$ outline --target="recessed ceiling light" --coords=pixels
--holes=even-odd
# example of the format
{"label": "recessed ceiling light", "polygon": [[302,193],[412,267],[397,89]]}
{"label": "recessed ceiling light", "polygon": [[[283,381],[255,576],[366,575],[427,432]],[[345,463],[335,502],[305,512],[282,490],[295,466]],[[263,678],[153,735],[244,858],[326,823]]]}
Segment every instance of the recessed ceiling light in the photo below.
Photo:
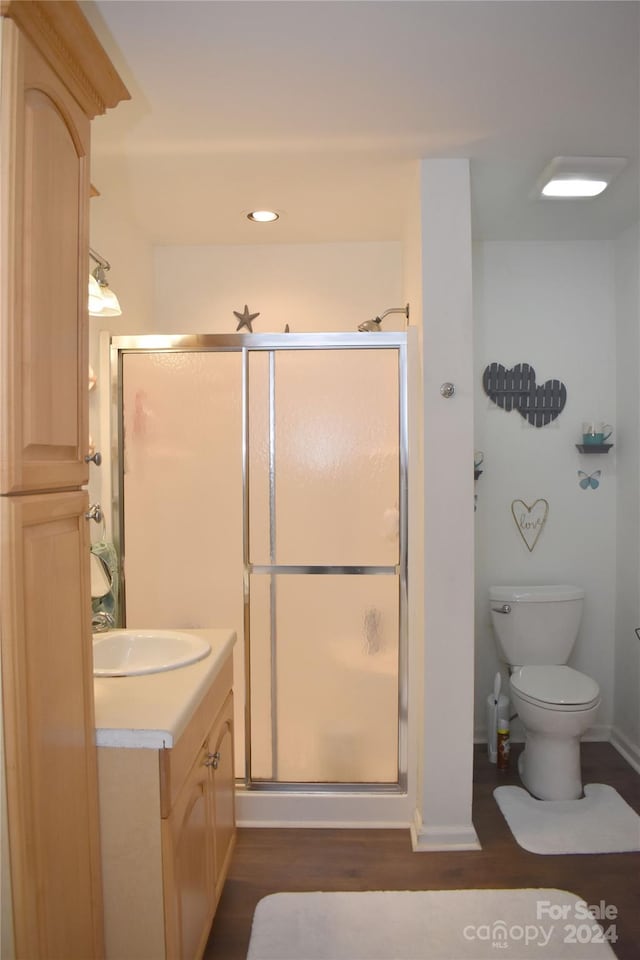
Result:
{"label": "recessed ceiling light", "polygon": [[538,180],[536,187],[536,194],[552,198],[583,198],[594,197],[603,192],[617,174],[623,169],[627,162],[626,158],[600,157],[555,157],[547,166]]}
{"label": "recessed ceiling light", "polygon": [[266,223],[275,221],[279,219],[279,215],[277,212],[269,210],[255,210],[247,214],[248,219],[254,222]]}

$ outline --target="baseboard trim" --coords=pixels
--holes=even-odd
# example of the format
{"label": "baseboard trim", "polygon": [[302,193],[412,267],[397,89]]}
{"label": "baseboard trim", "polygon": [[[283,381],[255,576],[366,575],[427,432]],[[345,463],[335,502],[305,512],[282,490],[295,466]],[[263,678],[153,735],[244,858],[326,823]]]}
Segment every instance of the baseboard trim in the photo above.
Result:
{"label": "baseboard trim", "polygon": [[[601,724],[591,727],[581,739],[582,742],[608,742],[612,740],[612,732],[613,728],[610,725]],[[487,739],[486,732],[479,731],[474,737],[474,744],[487,744]],[[511,742],[516,743],[520,743],[524,742],[524,737],[512,731]]]}
{"label": "baseboard trim", "polygon": [[301,792],[297,793],[260,791],[252,791],[241,786],[235,791],[236,821],[240,827],[299,828],[408,828],[411,823],[416,800],[405,794],[350,794]]}
{"label": "baseboard trim", "polygon": [[616,727],[612,727],[610,741],[615,748],[621,755],[633,768],[638,773],[640,773],[640,747],[632,741]]}
{"label": "baseboard trim", "polygon": [[418,852],[448,851],[459,850],[478,850],[482,849],[476,832],[472,824],[466,825],[427,826],[423,823],[420,812],[416,810],[414,816],[414,821],[411,825],[410,831],[413,851]]}

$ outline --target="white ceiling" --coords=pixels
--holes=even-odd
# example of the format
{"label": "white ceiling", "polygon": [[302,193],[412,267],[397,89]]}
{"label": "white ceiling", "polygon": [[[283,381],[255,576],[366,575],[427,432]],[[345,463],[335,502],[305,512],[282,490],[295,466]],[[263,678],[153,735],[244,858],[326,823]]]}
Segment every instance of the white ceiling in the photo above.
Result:
{"label": "white ceiling", "polygon": [[[640,82],[639,66],[640,4],[632,0],[226,0],[88,0],[81,5],[133,96],[93,124],[92,178],[106,199],[120,204],[152,243],[236,243],[399,239],[402,235],[409,186],[416,159],[423,157],[471,157],[474,234],[487,239],[589,239],[615,235],[639,217],[638,167]],[[630,164],[602,196],[589,201],[534,199],[530,192],[542,168],[555,155],[628,157]],[[250,224],[242,214],[255,206],[282,210],[282,220],[271,226]]]}

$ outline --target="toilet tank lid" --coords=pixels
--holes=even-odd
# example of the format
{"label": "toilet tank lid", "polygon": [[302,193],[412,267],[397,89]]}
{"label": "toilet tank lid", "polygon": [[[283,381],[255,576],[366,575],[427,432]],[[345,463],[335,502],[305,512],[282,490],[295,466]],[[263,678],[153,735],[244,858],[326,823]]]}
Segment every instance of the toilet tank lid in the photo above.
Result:
{"label": "toilet tank lid", "polygon": [[576,600],[584,598],[584,589],[575,586],[563,584],[559,585],[519,586],[512,585],[500,586],[490,586],[489,591],[489,597],[491,601],[512,602],[546,602]]}

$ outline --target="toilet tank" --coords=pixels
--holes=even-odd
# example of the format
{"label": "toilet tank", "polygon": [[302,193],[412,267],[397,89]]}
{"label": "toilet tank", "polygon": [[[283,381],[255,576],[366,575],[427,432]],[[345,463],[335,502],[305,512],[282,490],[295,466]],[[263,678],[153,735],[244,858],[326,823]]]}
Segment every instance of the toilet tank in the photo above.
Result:
{"label": "toilet tank", "polygon": [[584,589],[568,585],[543,585],[539,586],[494,586],[489,589],[491,616],[500,658],[512,666],[565,664],[571,654],[577,635],[581,619],[584,596]]}

